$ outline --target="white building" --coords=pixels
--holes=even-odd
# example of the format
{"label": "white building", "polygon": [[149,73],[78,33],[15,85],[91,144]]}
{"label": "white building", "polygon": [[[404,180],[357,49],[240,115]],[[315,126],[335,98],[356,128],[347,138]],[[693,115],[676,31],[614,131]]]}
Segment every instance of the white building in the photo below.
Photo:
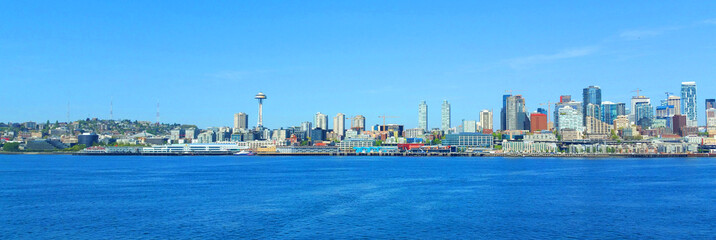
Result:
{"label": "white building", "polygon": [[480,113],[479,126],[479,130],[492,129],[493,129],[493,115],[492,111],[486,110],[482,110]]}
{"label": "white building", "polygon": [[345,115],[341,113],[339,113],[334,117],[333,122],[333,131],[338,135],[342,137],[345,133]]}
{"label": "white building", "polygon": [[315,115],[314,121],[315,127],[316,128],[322,129],[324,130],[328,130],[328,116],[319,112]]}

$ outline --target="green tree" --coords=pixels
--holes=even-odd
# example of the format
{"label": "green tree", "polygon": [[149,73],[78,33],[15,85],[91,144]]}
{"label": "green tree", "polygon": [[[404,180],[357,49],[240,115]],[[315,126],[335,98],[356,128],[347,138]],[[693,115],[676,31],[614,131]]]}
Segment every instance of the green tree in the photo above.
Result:
{"label": "green tree", "polygon": [[2,148],[4,150],[2,151],[11,152],[18,152],[20,151],[19,148],[20,143],[13,142],[11,143],[5,143]]}
{"label": "green tree", "polygon": [[377,140],[374,142],[374,146],[381,146],[382,144],[382,140]]}

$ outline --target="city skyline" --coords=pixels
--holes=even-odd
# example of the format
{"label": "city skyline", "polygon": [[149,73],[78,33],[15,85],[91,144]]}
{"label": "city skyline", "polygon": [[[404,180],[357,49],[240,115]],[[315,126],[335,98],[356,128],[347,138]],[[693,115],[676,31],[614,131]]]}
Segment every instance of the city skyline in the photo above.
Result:
{"label": "city skyline", "polygon": [[[0,110],[1,122],[47,121],[66,121],[68,109],[71,120],[95,117],[155,121],[157,102],[161,102],[161,122],[196,124],[200,127],[232,126],[231,115],[246,112],[253,127],[257,119],[256,102],[248,99],[260,91],[272,96],[265,104],[263,125],[272,128],[292,126],[311,120],[316,112],[366,116],[365,126],[380,124],[379,115],[399,116],[389,121],[409,127],[417,127],[415,105],[423,99],[432,108],[427,120],[432,130],[441,122],[438,108],[443,99],[451,103],[451,126],[459,126],[462,120],[478,120],[481,109],[494,109],[495,123],[499,124],[500,99],[506,90],[527,90],[516,93],[526,98],[527,113],[534,112],[543,102],[556,102],[560,95],[570,95],[579,102],[583,88],[593,85],[602,87],[602,100],[629,104],[634,90],[639,89],[658,106],[666,91],[679,95],[681,82],[698,82],[698,92],[696,100],[698,125],[705,125],[704,101],[716,93],[713,44],[710,40],[716,38],[716,16],[711,11],[716,3],[706,2],[689,5],[660,2],[647,4],[614,2],[610,4],[561,3],[557,4],[532,3],[512,4],[459,2],[443,3],[399,2],[387,3],[277,3],[278,8],[249,4],[228,3],[220,8],[180,2],[159,13],[157,3],[99,3],[88,5],[74,3],[8,3],[0,12],[0,20],[9,23],[0,27],[0,50],[4,56],[0,62],[1,80],[9,90],[0,96],[3,106]],[[535,9],[545,12],[540,17],[523,14]],[[192,26],[187,30],[176,30],[176,26]],[[396,28],[392,23],[411,27]],[[67,13],[58,16],[57,9]]]}

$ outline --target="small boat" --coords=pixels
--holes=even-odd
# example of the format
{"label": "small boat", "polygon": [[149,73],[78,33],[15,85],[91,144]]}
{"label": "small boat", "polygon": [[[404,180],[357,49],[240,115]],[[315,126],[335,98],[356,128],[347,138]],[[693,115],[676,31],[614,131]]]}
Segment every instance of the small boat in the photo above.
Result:
{"label": "small boat", "polygon": [[242,151],[235,153],[234,154],[234,155],[239,156],[252,156],[256,154],[254,152],[242,150]]}

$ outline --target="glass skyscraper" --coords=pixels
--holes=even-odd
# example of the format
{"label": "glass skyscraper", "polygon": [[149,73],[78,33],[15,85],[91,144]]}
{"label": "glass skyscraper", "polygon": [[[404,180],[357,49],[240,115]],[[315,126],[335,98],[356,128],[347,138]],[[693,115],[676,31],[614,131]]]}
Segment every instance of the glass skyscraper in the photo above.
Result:
{"label": "glass skyscraper", "polygon": [[429,129],[428,128],[428,107],[425,101],[421,101],[419,105],[418,114],[418,128],[419,128],[423,129],[426,133]]}
{"label": "glass skyscraper", "polygon": [[650,103],[642,102],[640,102],[636,104],[635,114],[635,118],[636,124],[640,126],[644,129],[650,128],[653,121],[654,116],[654,112],[653,108]]}
{"label": "glass skyscraper", "polygon": [[606,101],[602,103],[601,112],[601,120],[606,123],[609,124],[613,124],[613,121],[620,115],[626,115],[625,103],[615,103],[607,101]]}
{"label": "glass skyscraper", "polygon": [[696,90],[696,82],[682,82],[681,88],[682,114],[686,116],[687,120],[687,126],[693,127],[697,127],[697,106],[696,97],[697,99]]}
{"label": "glass skyscraper", "polygon": [[597,86],[589,86],[588,88],[584,88],[583,91],[583,123],[586,123],[586,118],[588,111],[587,112],[587,107],[589,104],[593,104],[599,106],[600,106],[602,102],[601,93],[601,89]]}
{"label": "glass skyscraper", "polygon": [[442,104],[441,125],[441,130],[446,131],[448,131],[451,127],[451,112],[450,105],[447,100],[444,100]]}

